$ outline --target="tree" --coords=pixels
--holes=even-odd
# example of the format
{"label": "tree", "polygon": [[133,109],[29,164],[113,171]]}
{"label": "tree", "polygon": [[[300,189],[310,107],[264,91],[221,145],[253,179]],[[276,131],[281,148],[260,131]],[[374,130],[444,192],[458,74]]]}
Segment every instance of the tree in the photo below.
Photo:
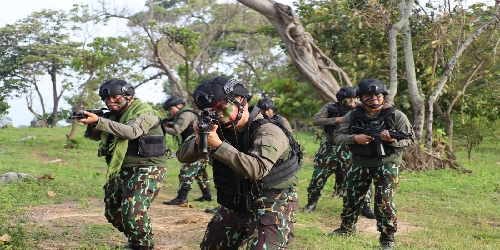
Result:
{"label": "tree", "polygon": [[[63,11],[45,10],[33,13],[26,18],[18,21],[14,24],[6,26],[0,29],[0,35],[1,39],[0,46],[3,50],[2,55],[2,64],[6,58],[9,68],[3,68],[2,76],[5,86],[9,86],[23,92],[28,91],[27,101],[28,107],[33,114],[40,118],[46,113],[45,109],[45,105],[39,89],[39,78],[45,74],[49,74],[52,84],[52,96],[53,104],[52,121],[51,126],[54,127],[58,119],[59,102],[63,94],[72,84],[58,77],[67,75],[66,69],[80,44],[75,42],[70,41],[69,30],[75,27],[70,27],[71,23],[70,16]],[[31,95],[32,90],[36,91],[39,97],[42,107],[42,114],[38,114],[33,110]]]}
{"label": "tree", "polygon": [[500,1],[497,0],[493,9],[492,15],[489,20],[486,20],[482,23],[465,39],[460,44],[456,51],[450,59],[446,65],[445,69],[431,95],[427,98],[426,103],[426,148],[431,148],[432,140],[433,110],[434,104],[438,98],[441,94],[444,87],[451,75],[459,58],[467,47],[478,37],[485,32],[488,28],[497,24],[500,20],[499,9],[500,5]]}

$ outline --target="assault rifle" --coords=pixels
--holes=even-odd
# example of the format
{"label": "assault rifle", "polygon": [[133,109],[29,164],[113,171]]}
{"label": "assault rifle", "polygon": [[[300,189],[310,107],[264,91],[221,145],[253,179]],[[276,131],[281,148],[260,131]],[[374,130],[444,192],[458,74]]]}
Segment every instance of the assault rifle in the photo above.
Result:
{"label": "assault rifle", "polygon": [[[354,134],[364,134],[370,136],[374,138],[373,142],[375,142],[377,149],[378,156],[385,156],[386,154],[383,146],[383,142],[380,138],[380,136],[381,132],[386,129],[382,129],[369,127],[351,126],[351,132]],[[410,133],[406,133],[398,131],[394,131],[388,130],[391,137],[392,138],[397,140],[408,139],[412,138],[412,135]]]}
{"label": "assault rifle", "polygon": [[176,117],[171,117],[167,118],[161,119],[161,123],[163,124],[167,124],[167,127],[171,127],[173,126],[173,122],[175,118]]}
{"label": "assault rifle", "polygon": [[210,108],[205,108],[207,109],[203,109],[201,113],[198,117],[198,128],[200,135],[199,143],[198,148],[198,152],[203,153],[208,153],[208,135],[212,129],[213,125],[218,123],[217,120],[218,112]]}
{"label": "assault rifle", "polygon": [[69,117],[69,119],[83,119],[88,117],[88,115],[85,115],[84,112],[85,111],[95,114],[100,117],[104,117],[110,112],[106,112],[109,110],[105,108],[101,108],[103,109],[93,110],[82,110],[74,112],[73,112],[72,116]]}

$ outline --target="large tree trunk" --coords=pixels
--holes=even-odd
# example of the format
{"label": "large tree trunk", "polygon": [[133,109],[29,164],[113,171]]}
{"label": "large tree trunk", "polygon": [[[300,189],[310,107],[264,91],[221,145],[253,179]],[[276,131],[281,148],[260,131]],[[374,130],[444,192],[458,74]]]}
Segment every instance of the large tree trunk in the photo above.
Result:
{"label": "large tree trunk", "polygon": [[[390,79],[389,94],[386,96],[385,101],[392,104],[395,94],[396,96],[398,83],[397,74],[397,43],[396,41],[397,35],[401,29],[409,23],[409,17],[411,13],[414,0],[410,0],[406,3],[405,0],[398,0],[398,6],[399,10],[400,20],[390,28],[388,36],[389,40],[390,66]],[[413,57],[411,49],[410,52],[413,66]],[[412,69],[414,73],[414,65]],[[407,51],[405,50],[405,56]],[[409,59],[406,56],[405,59]],[[411,46],[411,40],[410,43]]]}
{"label": "large tree trunk", "polygon": [[[351,81],[347,74],[330,59],[315,45],[311,36],[305,29],[300,22],[298,18],[294,13],[291,7],[276,2],[272,0],[237,0],[241,3],[251,8],[265,16],[278,31],[295,66],[314,88],[322,98],[326,102],[336,101],[335,93],[344,85],[352,86]],[[329,70],[333,70],[339,74],[339,78],[340,84],[331,73]]]}
{"label": "large tree trunk", "polygon": [[[82,109],[83,107],[83,100],[88,87],[88,85],[90,81],[93,77],[94,73],[92,72],[91,72],[89,77],[87,80],[81,87],[83,87],[81,94],[79,95],[77,105],[74,111],[77,111]],[[67,142],[69,143],[73,139],[78,123],[79,122],[75,119],[73,119],[72,126],[72,128],[70,132],[67,136]]]}
{"label": "large tree trunk", "polygon": [[[424,122],[424,114],[425,110],[424,99],[421,95],[418,87],[416,77],[414,60],[412,46],[411,31],[408,22],[403,25],[402,30],[403,49],[404,51],[407,79],[407,83],[411,101],[414,113],[413,128],[417,142],[421,140]],[[412,8],[407,5],[407,10]]]}
{"label": "large tree trunk", "polygon": [[430,149],[432,145],[432,132],[433,110],[433,105],[441,93],[444,86],[450,77],[459,58],[465,49],[479,36],[486,30],[486,28],[495,24],[500,20],[499,9],[500,1],[498,0],[495,3],[494,12],[491,20],[487,22],[482,25],[475,31],[462,43],[449,62],[438,84],[431,95],[427,99],[426,104],[427,108],[426,117],[426,143],[425,145],[427,149]]}

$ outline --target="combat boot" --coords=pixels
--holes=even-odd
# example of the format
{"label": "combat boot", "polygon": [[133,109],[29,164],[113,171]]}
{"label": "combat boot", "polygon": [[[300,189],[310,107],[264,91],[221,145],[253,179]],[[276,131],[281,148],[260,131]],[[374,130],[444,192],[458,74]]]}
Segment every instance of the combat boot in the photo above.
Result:
{"label": "combat boot", "polygon": [[381,233],[379,240],[380,244],[380,249],[383,250],[392,250],[394,246],[395,239],[393,234]]}
{"label": "combat boot", "polygon": [[214,207],[216,208],[208,209],[210,208],[205,209],[205,213],[207,213],[214,214],[218,211],[219,207]]}
{"label": "combat boot", "polygon": [[303,208],[302,207],[302,212],[306,212],[307,213],[311,212],[315,210],[317,205],[317,201],[315,201],[309,200],[307,205]]}
{"label": "combat boot", "polygon": [[176,198],[172,200],[163,202],[163,204],[168,205],[179,205],[183,203],[188,203],[187,197],[188,191],[189,190],[181,189],[179,191],[178,189],[178,194]]}
{"label": "combat boot", "polygon": [[361,210],[361,215],[362,215],[367,218],[370,219],[376,219],[376,217],[374,213],[371,209],[370,207],[370,203],[365,203],[364,202],[363,207]]}
{"label": "combat boot", "polygon": [[208,188],[204,188],[202,191],[202,196],[194,200],[195,201],[203,202],[204,201],[212,201],[212,199],[213,199],[209,189]]}
{"label": "combat boot", "polygon": [[131,245],[130,243],[124,247],[122,248],[125,250],[152,250],[154,249],[154,245],[148,246],[137,246]]}
{"label": "combat boot", "polygon": [[329,236],[353,236],[355,234],[355,230],[351,230],[351,231],[341,226],[342,227],[338,228],[332,232],[327,235]]}

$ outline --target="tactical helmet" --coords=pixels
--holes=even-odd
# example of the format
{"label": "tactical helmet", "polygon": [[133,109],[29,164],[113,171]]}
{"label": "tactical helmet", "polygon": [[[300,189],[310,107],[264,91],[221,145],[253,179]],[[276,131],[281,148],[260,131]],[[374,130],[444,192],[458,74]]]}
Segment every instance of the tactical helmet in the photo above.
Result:
{"label": "tactical helmet", "polygon": [[264,99],[259,100],[257,104],[257,107],[260,109],[273,109],[275,108],[275,104],[274,103],[271,99],[267,98],[262,98]]}
{"label": "tactical helmet", "polygon": [[163,107],[164,110],[168,110],[171,107],[180,104],[185,104],[184,100],[181,99],[177,97],[171,97],[164,102]]}
{"label": "tactical helmet", "polygon": [[133,96],[135,93],[134,89],[132,85],[124,81],[125,80],[113,79],[115,80],[111,80],[107,81],[101,85],[99,91],[99,95],[103,101],[106,97],[118,95],[131,96]]}
{"label": "tactical helmet", "polygon": [[376,79],[365,79],[361,81],[357,85],[356,89],[357,95],[360,96],[363,94],[374,94],[381,93],[385,95],[387,95],[388,94],[386,85],[381,81]]}
{"label": "tactical helmet", "polygon": [[[230,79],[222,76],[218,76],[204,81],[194,90],[193,94],[193,98],[196,105],[198,109],[202,110],[206,108],[211,108],[215,106],[223,104],[227,101],[231,101],[238,106],[244,106],[251,98],[248,91],[238,80],[234,79]],[[235,100],[234,96],[241,96],[245,97],[244,103],[240,103]]]}
{"label": "tactical helmet", "polygon": [[348,87],[343,87],[336,93],[336,97],[338,101],[341,101],[345,99],[346,98],[352,98],[357,97],[356,88]]}

